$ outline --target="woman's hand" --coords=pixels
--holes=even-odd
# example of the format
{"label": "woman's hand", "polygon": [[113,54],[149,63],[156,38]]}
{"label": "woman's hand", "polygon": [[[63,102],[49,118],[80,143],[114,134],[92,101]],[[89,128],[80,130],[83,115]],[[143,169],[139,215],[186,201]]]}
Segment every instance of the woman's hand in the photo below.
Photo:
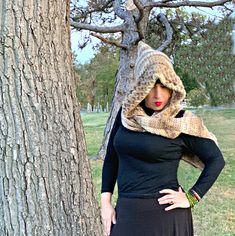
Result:
{"label": "woman's hand", "polygon": [[179,191],[175,191],[171,189],[164,189],[159,192],[165,194],[167,194],[162,197],[158,199],[158,201],[160,205],[166,204],[170,204],[172,205],[166,208],[165,207],[165,211],[171,210],[177,208],[189,208],[190,206],[190,204],[187,198],[185,193],[182,191],[181,187],[179,187]]}
{"label": "woman's hand", "polygon": [[111,203],[107,204],[105,204],[105,205],[101,207],[101,212],[102,222],[104,226],[104,231],[105,229],[104,235],[106,236],[110,235],[111,226],[112,222],[114,224],[116,224],[116,218],[115,211]]}
{"label": "woman's hand", "polygon": [[102,193],[101,198],[101,213],[102,221],[104,228],[104,234],[105,236],[109,236],[110,235],[111,227],[111,223],[116,224],[116,215],[115,210],[112,205],[111,202],[111,195],[108,193]]}

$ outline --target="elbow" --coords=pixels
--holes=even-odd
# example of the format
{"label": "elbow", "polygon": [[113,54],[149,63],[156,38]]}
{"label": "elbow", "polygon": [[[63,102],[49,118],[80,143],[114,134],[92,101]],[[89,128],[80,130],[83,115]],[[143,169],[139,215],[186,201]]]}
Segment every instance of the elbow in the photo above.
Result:
{"label": "elbow", "polygon": [[211,158],[211,161],[209,163],[205,163],[205,166],[214,166],[211,168],[213,168],[215,172],[220,173],[222,171],[226,164],[224,159],[222,155],[220,156],[215,157],[217,158]]}
{"label": "elbow", "polygon": [[216,169],[220,172],[222,171],[226,164],[224,159],[221,155],[221,158],[217,161],[216,165]]}
{"label": "elbow", "polygon": [[220,165],[221,170],[225,167],[226,163],[224,159],[222,158]]}

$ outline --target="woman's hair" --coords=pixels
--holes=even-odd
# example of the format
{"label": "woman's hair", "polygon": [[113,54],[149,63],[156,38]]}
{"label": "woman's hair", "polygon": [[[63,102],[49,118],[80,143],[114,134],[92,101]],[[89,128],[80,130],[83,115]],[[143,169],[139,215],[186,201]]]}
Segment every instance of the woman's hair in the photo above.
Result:
{"label": "woman's hair", "polygon": [[155,86],[157,84],[162,84],[160,80],[161,79],[157,79],[154,85]]}

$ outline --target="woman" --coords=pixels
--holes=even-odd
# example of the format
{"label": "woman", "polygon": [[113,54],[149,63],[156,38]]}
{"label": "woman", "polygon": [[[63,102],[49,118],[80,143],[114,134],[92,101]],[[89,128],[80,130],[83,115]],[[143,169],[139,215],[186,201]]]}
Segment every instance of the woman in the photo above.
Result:
{"label": "woman", "polygon": [[[135,84],[126,97],[118,114],[111,133],[106,156],[104,161],[102,178],[101,213],[106,235],[119,236],[193,236],[193,227],[191,209],[201,199],[214,183],[224,166],[224,160],[216,142],[214,135],[207,130],[200,118],[188,111],[181,110],[180,105],[185,96],[185,91],[181,81],[175,72],[169,58],[165,54],[156,51],[143,42],[139,42],[134,74],[136,80]],[[177,170],[181,158],[195,166],[203,169],[201,174],[195,184],[187,193],[183,191],[177,180]],[[112,205],[111,199],[116,179],[118,183],[118,199],[115,211]]]}

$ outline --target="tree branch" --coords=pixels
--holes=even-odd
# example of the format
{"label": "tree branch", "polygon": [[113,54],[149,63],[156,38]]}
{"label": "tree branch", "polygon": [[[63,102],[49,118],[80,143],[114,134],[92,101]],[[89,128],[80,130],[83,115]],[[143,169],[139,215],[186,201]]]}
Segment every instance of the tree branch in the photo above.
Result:
{"label": "tree branch", "polygon": [[105,43],[116,46],[120,48],[125,49],[125,50],[129,48],[128,47],[127,45],[120,44],[119,42],[111,40],[109,40],[105,38],[100,35],[96,34],[92,32],[91,35],[99,39]]}
{"label": "tree branch", "polygon": [[149,2],[144,5],[144,7],[169,7],[176,8],[182,6],[189,6],[206,7],[211,7],[223,5],[228,2],[231,2],[231,0],[221,0],[208,2],[196,1],[191,1],[185,0],[187,1],[177,2],[165,2],[161,1],[157,2]]}
{"label": "tree branch", "polygon": [[139,11],[139,18],[137,23],[141,21],[144,16],[144,5],[138,0],[133,0],[134,5],[135,4]]}
{"label": "tree branch", "polygon": [[122,32],[124,29],[123,25],[114,26],[110,27],[101,27],[88,24],[76,22],[75,21],[71,20],[70,25],[74,27],[76,29],[82,29],[96,32],[103,33],[111,33]]}
{"label": "tree branch", "polygon": [[[75,17],[74,15],[73,20],[79,20],[87,18],[87,17],[93,13],[101,12],[108,13],[112,13],[110,12],[113,10],[112,8],[112,0],[108,0],[106,3],[97,5],[94,7],[96,8],[92,7],[92,8],[88,6],[89,7],[86,7],[76,6],[76,3],[70,3],[73,5],[73,9],[71,9],[72,16],[74,11],[75,11]],[[77,12],[79,9],[79,14],[77,14]],[[109,9],[112,9],[110,11]]]}
{"label": "tree branch", "polygon": [[115,0],[113,4],[114,11],[116,15],[120,17],[120,18],[124,20],[127,19],[128,15],[128,12],[124,9],[123,9],[121,5],[121,1],[119,0]]}
{"label": "tree branch", "polygon": [[160,13],[157,17],[158,21],[159,21],[165,26],[166,32],[166,39],[163,43],[157,50],[159,51],[163,51],[172,41],[173,30],[168,20],[164,14]]}
{"label": "tree branch", "polygon": [[[235,11],[226,6],[224,6],[225,8],[228,12],[226,15],[228,17]],[[235,4],[235,0],[234,3]],[[235,6],[235,5],[234,5],[234,6]]]}
{"label": "tree branch", "polygon": [[138,0],[133,0],[133,2],[139,10],[140,11],[144,11],[144,5]]}

